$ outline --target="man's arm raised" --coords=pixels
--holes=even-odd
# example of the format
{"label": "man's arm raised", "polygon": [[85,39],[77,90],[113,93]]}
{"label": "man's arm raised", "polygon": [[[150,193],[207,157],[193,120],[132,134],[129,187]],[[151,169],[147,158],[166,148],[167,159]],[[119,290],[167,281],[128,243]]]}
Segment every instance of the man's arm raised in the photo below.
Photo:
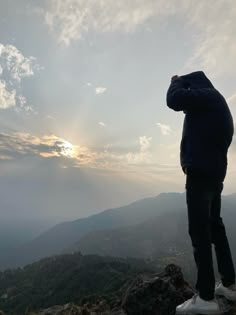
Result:
{"label": "man's arm raised", "polygon": [[167,100],[167,106],[176,111],[195,111],[214,110],[216,107],[219,100],[220,93],[216,89],[212,88],[205,88],[193,89],[185,87],[184,81],[181,77],[177,76],[173,76],[171,80],[171,84],[167,92],[166,102]]}

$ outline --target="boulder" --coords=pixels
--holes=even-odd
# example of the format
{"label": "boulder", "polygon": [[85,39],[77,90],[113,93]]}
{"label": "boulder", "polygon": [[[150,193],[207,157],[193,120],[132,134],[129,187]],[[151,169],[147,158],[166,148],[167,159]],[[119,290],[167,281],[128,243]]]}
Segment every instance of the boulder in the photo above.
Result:
{"label": "boulder", "polygon": [[180,267],[173,264],[169,264],[162,273],[155,275],[141,275],[132,282],[125,294],[122,303],[122,307],[127,315],[168,315],[175,314],[176,306],[182,303],[193,296],[195,292],[184,279],[182,272]]}

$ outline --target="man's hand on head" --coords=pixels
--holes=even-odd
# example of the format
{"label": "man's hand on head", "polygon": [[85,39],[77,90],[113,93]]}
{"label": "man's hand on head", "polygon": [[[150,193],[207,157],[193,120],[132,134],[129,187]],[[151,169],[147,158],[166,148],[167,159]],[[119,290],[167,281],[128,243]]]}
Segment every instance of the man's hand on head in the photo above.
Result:
{"label": "man's hand on head", "polygon": [[173,77],[172,75],[171,82],[171,83],[175,81],[175,80],[179,78],[179,76],[178,75],[174,75]]}

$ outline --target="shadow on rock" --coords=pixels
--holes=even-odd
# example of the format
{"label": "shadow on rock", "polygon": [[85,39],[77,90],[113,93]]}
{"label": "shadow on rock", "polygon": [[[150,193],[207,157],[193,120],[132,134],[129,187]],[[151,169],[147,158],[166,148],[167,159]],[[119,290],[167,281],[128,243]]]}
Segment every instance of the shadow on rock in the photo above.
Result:
{"label": "shadow on rock", "polygon": [[127,315],[170,315],[175,314],[176,306],[182,303],[186,300],[190,298],[196,293],[194,289],[190,287],[188,283],[184,280],[182,272],[180,267],[173,264],[169,264],[162,273],[151,276],[143,275],[134,280],[133,282],[127,290],[122,301],[122,307]]}

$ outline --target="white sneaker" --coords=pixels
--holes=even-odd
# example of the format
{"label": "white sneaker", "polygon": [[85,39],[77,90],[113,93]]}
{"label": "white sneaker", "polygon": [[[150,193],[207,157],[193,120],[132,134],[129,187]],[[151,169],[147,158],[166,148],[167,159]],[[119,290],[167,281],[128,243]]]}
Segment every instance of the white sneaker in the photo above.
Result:
{"label": "white sneaker", "polygon": [[217,299],[215,299],[208,301],[201,299],[199,295],[195,294],[192,298],[186,301],[182,304],[177,306],[176,309],[176,314],[215,314],[221,314],[220,308],[216,300]]}
{"label": "white sneaker", "polygon": [[222,295],[227,299],[231,301],[236,301],[236,285],[234,284],[229,287],[225,287],[222,283],[222,281],[220,281],[216,283],[215,288],[215,295]]}

